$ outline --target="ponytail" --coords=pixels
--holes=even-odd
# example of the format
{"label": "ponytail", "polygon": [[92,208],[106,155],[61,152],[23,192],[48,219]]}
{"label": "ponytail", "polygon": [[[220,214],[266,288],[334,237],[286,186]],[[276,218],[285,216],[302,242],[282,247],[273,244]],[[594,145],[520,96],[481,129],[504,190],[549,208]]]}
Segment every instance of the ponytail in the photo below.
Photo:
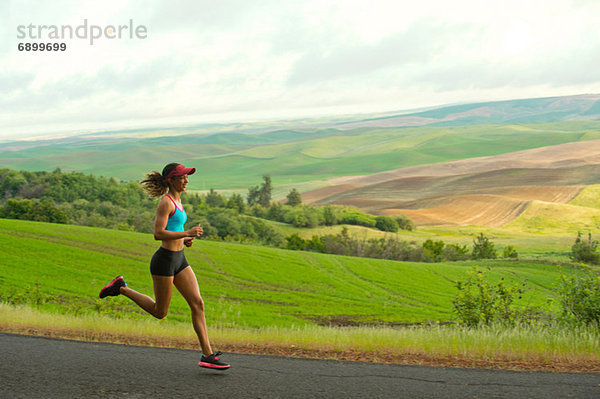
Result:
{"label": "ponytail", "polygon": [[149,196],[153,198],[161,197],[168,192],[169,188],[169,183],[167,177],[179,164],[177,163],[170,163],[163,168],[162,174],[156,171],[146,174],[144,179],[141,182],[143,188],[147,191]]}
{"label": "ponytail", "polygon": [[141,182],[142,187],[146,190],[149,196],[153,198],[161,197],[168,192],[169,186],[163,177],[162,174],[154,170],[153,172],[146,174],[144,179]]}

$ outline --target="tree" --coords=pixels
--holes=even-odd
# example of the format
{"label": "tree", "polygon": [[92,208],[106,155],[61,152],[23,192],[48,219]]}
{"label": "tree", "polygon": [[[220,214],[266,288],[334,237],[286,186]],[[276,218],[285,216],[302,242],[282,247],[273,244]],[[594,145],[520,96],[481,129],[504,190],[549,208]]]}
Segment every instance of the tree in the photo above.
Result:
{"label": "tree", "polygon": [[302,201],[300,193],[295,189],[297,188],[293,188],[289,193],[287,196],[287,200],[288,200],[287,204],[291,206],[297,206],[302,204]]}
{"label": "tree", "polygon": [[210,207],[223,207],[225,203],[225,201],[222,195],[221,195],[212,188],[211,188],[209,193],[207,194],[205,203]]}
{"label": "tree", "polygon": [[270,206],[266,216],[269,220],[277,221],[282,222],[280,221],[284,221],[284,217],[283,206],[279,203],[275,202],[277,203],[274,203]]}
{"label": "tree", "polygon": [[337,224],[338,220],[332,206],[325,206],[323,210],[323,214],[324,224],[328,226],[331,226]]}
{"label": "tree", "polygon": [[247,202],[250,207],[259,203],[259,191],[260,191],[258,186],[253,186],[248,189]]}
{"label": "tree", "polygon": [[263,176],[264,182],[261,186],[254,186],[249,188],[247,199],[248,205],[252,206],[258,204],[265,208],[269,207],[271,200],[272,188],[272,184],[270,175],[266,174]]}
{"label": "tree", "polygon": [[22,187],[26,185],[27,181],[23,175],[19,172],[14,171],[6,169],[3,169],[0,178],[0,197],[15,197]]}
{"label": "tree", "polygon": [[229,199],[226,206],[228,208],[237,210],[238,213],[244,213],[245,209],[245,204],[243,199],[241,195],[239,194],[233,194]]}
{"label": "tree", "polygon": [[493,259],[497,258],[495,246],[483,233],[479,233],[481,234],[473,241],[474,244],[472,252],[472,259]]}
{"label": "tree", "polygon": [[270,205],[272,192],[272,184],[270,175],[266,174],[263,176],[264,182],[259,190],[258,203],[265,208]]}

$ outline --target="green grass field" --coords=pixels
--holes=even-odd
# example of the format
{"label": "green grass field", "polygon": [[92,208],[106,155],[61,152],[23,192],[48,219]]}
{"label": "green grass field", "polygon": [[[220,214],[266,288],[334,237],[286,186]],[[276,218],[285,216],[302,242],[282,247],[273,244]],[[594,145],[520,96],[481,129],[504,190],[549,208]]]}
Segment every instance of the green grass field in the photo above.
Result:
{"label": "green grass field", "polygon": [[[545,307],[548,299],[554,297],[559,275],[557,266],[527,261],[501,261],[428,264],[386,261],[289,251],[272,248],[201,240],[185,253],[196,273],[205,302],[211,340],[217,348],[230,351],[379,362],[475,367],[598,372],[599,368],[600,342],[596,329],[584,327],[493,327],[473,329],[435,323],[453,320],[451,301],[455,293],[454,281],[464,278],[473,265],[490,268],[488,274],[494,282],[503,277],[510,282],[527,281],[529,288],[521,305]],[[116,275],[123,274],[131,287],[151,295],[152,289],[148,262],[157,245],[150,235],[85,227],[0,219],[0,331],[96,341],[197,349],[197,341],[190,323],[189,310],[181,295],[174,294],[168,318],[161,320],[153,319],[123,297],[97,299],[98,291]],[[425,327],[396,325],[426,322]],[[565,266],[563,272],[570,273],[575,270]],[[355,324],[361,326],[335,327]]]}
{"label": "green grass field", "polygon": [[[504,278],[509,281],[527,281],[530,288],[525,297],[526,304],[543,306],[553,294],[559,277],[557,267],[528,261],[513,262],[507,261],[466,262],[427,264],[389,261],[328,255],[222,242],[199,241],[185,253],[196,273],[206,303],[208,323],[225,327],[304,326],[318,324],[385,324],[452,321],[452,299],[455,294],[454,281],[463,278],[472,266],[489,267],[492,279]],[[130,318],[147,317],[124,297],[112,298],[103,301],[96,298],[100,288],[117,275],[122,274],[133,289],[152,295],[152,284],[148,269],[149,260],[158,245],[151,235],[111,230],[0,219],[0,244],[3,266],[0,270],[0,293],[4,301],[35,304],[48,311],[79,314],[101,313]],[[173,297],[169,320],[176,322],[189,321],[188,309],[184,300],[178,294]]]}

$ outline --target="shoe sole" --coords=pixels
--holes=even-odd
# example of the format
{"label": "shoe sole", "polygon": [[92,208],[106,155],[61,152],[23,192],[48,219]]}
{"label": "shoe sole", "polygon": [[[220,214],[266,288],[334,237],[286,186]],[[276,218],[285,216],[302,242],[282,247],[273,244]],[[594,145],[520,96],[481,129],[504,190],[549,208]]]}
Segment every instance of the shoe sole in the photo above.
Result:
{"label": "shoe sole", "polygon": [[210,363],[204,362],[200,362],[199,361],[198,366],[206,368],[216,369],[217,370],[224,370],[230,368],[230,365],[220,366],[222,365],[217,365]]}
{"label": "shoe sole", "polygon": [[108,294],[104,295],[103,296],[103,292],[112,286],[117,280],[122,279],[123,279],[123,276],[119,276],[116,278],[108,284],[101,290],[100,295],[99,293],[100,298],[103,298],[109,296]]}

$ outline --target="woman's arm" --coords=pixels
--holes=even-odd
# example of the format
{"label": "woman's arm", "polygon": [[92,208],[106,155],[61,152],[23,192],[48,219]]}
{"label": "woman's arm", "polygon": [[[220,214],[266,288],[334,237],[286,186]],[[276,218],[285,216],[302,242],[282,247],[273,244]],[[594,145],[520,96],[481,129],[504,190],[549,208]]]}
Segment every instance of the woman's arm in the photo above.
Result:
{"label": "woman's arm", "polygon": [[169,215],[175,210],[173,205],[167,198],[163,197],[159,203],[157,209],[154,227],[154,236],[155,240],[175,240],[190,237],[199,237],[202,233],[202,227],[199,225],[194,227],[189,230],[180,232],[174,232],[166,230]]}

